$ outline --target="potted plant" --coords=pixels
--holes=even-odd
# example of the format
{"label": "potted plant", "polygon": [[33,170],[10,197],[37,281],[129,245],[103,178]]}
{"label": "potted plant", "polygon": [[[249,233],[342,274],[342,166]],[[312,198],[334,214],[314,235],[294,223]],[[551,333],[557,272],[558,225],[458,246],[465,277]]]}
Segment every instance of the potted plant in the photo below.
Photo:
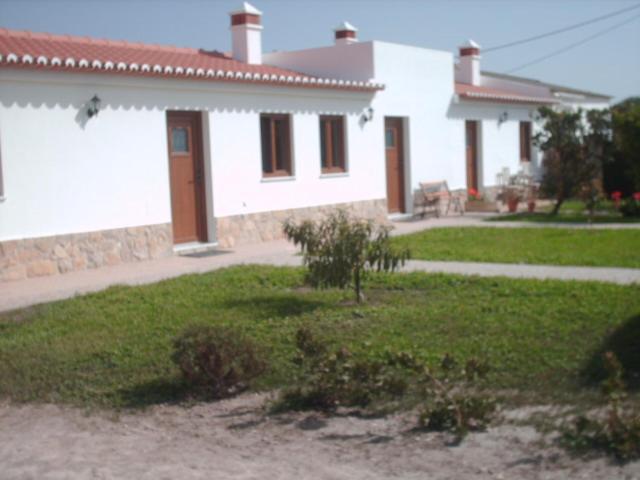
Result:
{"label": "potted plant", "polygon": [[527,195],[527,208],[529,213],[533,213],[535,211],[537,195],[537,189],[535,186],[531,186],[528,190]]}
{"label": "potted plant", "polygon": [[502,197],[503,197],[503,201],[507,204],[508,210],[511,213],[516,213],[518,205],[521,199],[521,194],[519,189],[512,187],[508,187],[504,189]]}

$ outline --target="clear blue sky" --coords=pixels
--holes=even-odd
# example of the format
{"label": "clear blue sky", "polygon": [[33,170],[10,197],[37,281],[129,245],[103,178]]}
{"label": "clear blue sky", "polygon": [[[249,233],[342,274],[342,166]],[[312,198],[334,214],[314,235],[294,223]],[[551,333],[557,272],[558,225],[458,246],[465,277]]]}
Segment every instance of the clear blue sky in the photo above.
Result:
{"label": "clear blue sky", "polygon": [[[361,40],[374,39],[452,51],[466,39],[472,38],[485,48],[559,28],[640,3],[640,0],[336,0],[254,0],[255,6],[264,12],[263,48],[267,51],[305,48],[326,45],[332,42],[332,28],[343,19],[358,27]],[[195,47],[225,51],[230,50],[229,13],[240,1],[214,0],[0,0],[0,26],[10,28]],[[613,95],[616,100],[640,95],[640,17],[629,24],[570,51],[515,73],[520,75]],[[640,13],[639,9],[580,29],[532,43],[483,55],[482,69],[503,72],[577,41]]]}

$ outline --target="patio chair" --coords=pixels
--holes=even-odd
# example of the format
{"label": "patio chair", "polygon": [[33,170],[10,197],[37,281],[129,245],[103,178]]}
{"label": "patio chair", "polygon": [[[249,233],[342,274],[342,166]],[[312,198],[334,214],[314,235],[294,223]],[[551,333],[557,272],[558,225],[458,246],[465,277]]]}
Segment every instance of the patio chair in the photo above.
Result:
{"label": "patio chair", "polygon": [[420,191],[416,197],[416,202],[414,212],[424,218],[428,211],[432,211],[438,218],[443,208],[445,211],[445,216],[448,215],[451,205],[460,215],[464,215],[464,206],[459,196],[453,195],[449,189],[447,181],[443,180],[444,181],[426,182],[420,183]]}

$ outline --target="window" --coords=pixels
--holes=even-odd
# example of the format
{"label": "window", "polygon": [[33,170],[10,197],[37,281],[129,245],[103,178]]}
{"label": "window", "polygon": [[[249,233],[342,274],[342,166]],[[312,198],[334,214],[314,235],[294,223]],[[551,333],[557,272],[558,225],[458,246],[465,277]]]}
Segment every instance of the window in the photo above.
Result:
{"label": "window", "polygon": [[262,161],[263,177],[288,176],[292,176],[291,159],[290,120],[288,115],[261,115],[260,121],[261,125]]}
{"label": "window", "polygon": [[188,129],[184,127],[173,127],[171,130],[172,139],[171,141],[172,149],[172,153],[189,153]]}
{"label": "window", "polygon": [[344,132],[344,124],[343,117],[335,116],[320,116],[320,123],[321,164],[322,173],[346,172]]}
{"label": "window", "polygon": [[385,144],[386,148],[395,148],[395,130],[391,128],[387,128],[385,131]]}
{"label": "window", "polygon": [[520,122],[520,162],[531,162],[531,122]]}

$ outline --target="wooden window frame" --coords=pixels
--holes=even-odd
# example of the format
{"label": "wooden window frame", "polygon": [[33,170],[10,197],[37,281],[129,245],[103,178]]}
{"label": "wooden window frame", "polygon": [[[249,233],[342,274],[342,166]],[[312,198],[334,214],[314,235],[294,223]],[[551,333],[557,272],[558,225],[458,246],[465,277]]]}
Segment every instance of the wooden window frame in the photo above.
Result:
{"label": "wooden window frame", "polygon": [[[291,119],[289,114],[260,114],[260,121],[261,148],[262,166],[262,174],[263,178],[280,177],[293,177],[292,154],[291,129]],[[285,124],[284,132],[285,130],[284,147],[283,152],[285,156],[284,161],[285,169],[278,169],[276,131],[275,120],[283,120]],[[269,120],[269,134],[270,142],[269,149],[265,149],[264,141],[263,122],[265,119]],[[270,172],[265,171],[264,167],[267,162],[272,167]],[[265,151],[269,151],[269,158],[265,158]]]}
{"label": "wooden window frame", "polygon": [[[321,115],[319,119],[321,150],[320,149],[321,159],[321,174],[342,173],[347,172],[346,145],[346,136],[345,127],[346,123],[343,116],[329,115]],[[334,122],[339,122],[339,130],[341,138],[339,139],[340,145],[339,151],[342,158],[337,160],[334,157],[334,150],[333,146],[336,139],[333,138],[333,129],[332,127]],[[322,145],[323,138],[322,134],[324,128],[324,134],[325,146]],[[326,156],[326,162],[323,156],[323,150]]]}
{"label": "wooden window frame", "polygon": [[527,121],[521,121],[519,126],[520,144],[520,163],[531,162],[532,150],[532,123]]}

